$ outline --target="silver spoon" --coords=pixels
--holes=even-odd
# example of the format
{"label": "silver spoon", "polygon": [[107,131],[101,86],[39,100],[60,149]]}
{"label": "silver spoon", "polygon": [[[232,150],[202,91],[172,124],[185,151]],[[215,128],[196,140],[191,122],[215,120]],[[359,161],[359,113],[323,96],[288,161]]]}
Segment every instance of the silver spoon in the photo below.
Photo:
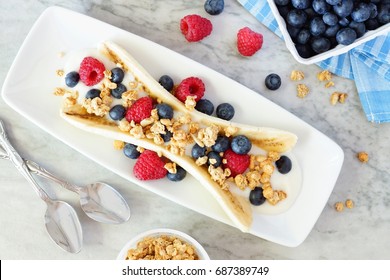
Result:
{"label": "silver spoon", "polygon": [[47,209],[45,215],[45,225],[50,237],[58,246],[67,251],[73,253],[77,253],[81,250],[82,244],[82,229],[77,215],[73,207],[63,201],[52,200],[49,196],[38,184],[30,173],[24,161],[13,147],[9,141],[1,119],[0,122],[0,142],[7,154],[7,158],[11,160],[20,173],[29,181],[38,195],[47,205]]}
{"label": "silver spoon", "polygon": [[119,224],[127,221],[130,217],[130,209],[124,198],[116,190],[106,183],[98,182],[90,184],[84,187],[80,187],[65,181],[57,177],[31,160],[25,160],[28,167],[33,173],[53,181],[59,184],[63,187],[71,191],[78,193],[80,197],[80,204],[83,211],[92,219],[99,222],[113,224]]}

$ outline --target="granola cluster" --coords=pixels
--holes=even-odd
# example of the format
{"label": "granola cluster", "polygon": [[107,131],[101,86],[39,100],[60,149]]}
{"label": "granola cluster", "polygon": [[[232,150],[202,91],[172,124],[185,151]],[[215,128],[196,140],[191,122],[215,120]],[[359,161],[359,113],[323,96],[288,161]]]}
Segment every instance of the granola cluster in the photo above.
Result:
{"label": "granola cluster", "polygon": [[126,260],[200,260],[193,245],[189,244],[178,238],[174,236],[164,235],[154,237],[147,237],[137,243],[137,247],[133,249],[128,249]]}
{"label": "granola cluster", "polygon": [[349,199],[348,199],[344,202],[346,203],[340,202],[336,202],[334,206],[336,211],[338,212],[342,212],[344,210],[344,206],[349,209],[350,209],[354,208],[354,204],[353,200]]}

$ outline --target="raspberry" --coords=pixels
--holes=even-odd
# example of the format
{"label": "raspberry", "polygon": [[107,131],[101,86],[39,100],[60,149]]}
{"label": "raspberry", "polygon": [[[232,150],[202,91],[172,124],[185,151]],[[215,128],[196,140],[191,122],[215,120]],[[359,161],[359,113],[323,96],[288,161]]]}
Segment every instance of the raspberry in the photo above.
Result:
{"label": "raspberry", "polygon": [[85,57],[82,61],[80,65],[79,73],[80,79],[84,84],[88,86],[92,86],[98,83],[104,78],[104,74],[105,68],[104,64],[98,60],[92,57]]}
{"label": "raspberry", "polygon": [[250,56],[254,55],[257,51],[261,49],[263,42],[263,35],[255,32],[250,29],[251,28],[245,27],[241,29],[240,29],[237,34],[237,47],[240,54],[244,56]]}
{"label": "raspberry", "polygon": [[194,42],[202,40],[202,39],[210,34],[212,30],[212,25],[211,21],[198,15],[194,14],[190,15],[188,15],[181,19],[180,24],[180,28],[186,39],[190,42]]}
{"label": "raspberry", "polygon": [[229,149],[225,151],[224,155],[224,159],[228,160],[227,161],[225,165],[224,163],[224,168],[229,168],[231,172],[231,176],[234,177],[239,174],[243,174],[249,166],[250,162],[250,158],[249,154],[241,155],[235,153],[230,149]]}
{"label": "raspberry", "polygon": [[158,155],[155,151],[145,150],[139,157],[136,162],[133,168],[133,172],[136,178],[140,180],[149,180],[160,179],[166,176],[167,171],[164,167],[165,163]]}
{"label": "raspberry", "polygon": [[175,95],[178,99],[184,103],[186,100],[187,96],[191,95],[195,95],[196,96],[195,100],[196,102],[198,101],[204,96],[205,86],[201,79],[200,79],[196,77],[190,77],[181,81],[181,82],[178,86],[175,91]]}
{"label": "raspberry", "polygon": [[149,97],[148,96],[140,98],[135,102],[127,109],[125,117],[127,121],[131,122],[132,121],[136,122],[134,123],[139,123],[143,120],[150,117],[151,116],[151,112],[153,108],[153,100]]}

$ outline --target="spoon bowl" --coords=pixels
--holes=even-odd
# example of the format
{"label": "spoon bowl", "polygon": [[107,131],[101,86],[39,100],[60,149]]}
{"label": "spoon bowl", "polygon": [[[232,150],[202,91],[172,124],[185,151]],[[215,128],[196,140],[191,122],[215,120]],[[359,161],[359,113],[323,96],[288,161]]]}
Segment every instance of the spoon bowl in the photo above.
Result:
{"label": "spoon bowl", "polygon": [[82,229],[75,211],[69,204],[63,201],[47,201],[47,209],[45,215],[45,225],[51,239],[59,246],[66,251],[73,253],[79,253],[82,247]]}
{"label": "spoon bowl", "polygon": [[130,210],[128,205],[122,196],[113,188],[109,185],[105,183],[101,182],[97,182],[78,189],[78,193],[80,196],[80,205],[83,210],[90,218],[99,222],[113,224],[118,224],[126,222],[130,217]]}

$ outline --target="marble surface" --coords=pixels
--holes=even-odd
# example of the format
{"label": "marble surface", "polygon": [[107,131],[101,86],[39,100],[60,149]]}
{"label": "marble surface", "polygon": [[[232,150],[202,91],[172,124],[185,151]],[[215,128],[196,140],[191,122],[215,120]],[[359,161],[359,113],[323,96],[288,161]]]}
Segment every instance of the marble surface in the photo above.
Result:
{"label": "marble surface", "polygon": [[[306,66],[298,64],[287,50],[283,42],[259,23],[237,1],[227,0],[224,12],[218,16],[210,16],[205,13],[202,1],[171,0],[167,1],[103,0],[88,1],[16,0],[12,1],[0,1],[0,84],[2,84],[17,52],[33,23],[46,8],[55,5],[71,9],[104,21],[144,37],[193,59],[241,83],[283,107],[328,136],[341,146],[345,154],[345,158],[341,173],[326,206],[308,237],[301,245],[295,248],[284,247],[245,233],[180,206],[138,187],[81,155],[57,139],[46,133],[17,113],[0,100],[0,117],[6,124],[10,139],[22,155],[42,163],[52,171],[79,184],[87,183],[92,179],[103,180],[112,184],[124,195],[132,210],[132,218],[125,224],[112,226],[95,223],[78,211],[84,229],[84,246],[81,252],[75,255],[63,252],[52,243],[46,233],[43,221],[45,205],[36,195],[9,161],[0,161],[1,194],[0,199],[0,259],[114,259],[124,244],[132,237],[141,232],[152,228],[165,227],[173,228],[186,232],[202,243],[212,259],[390,259],[390,124],[378,125],[366,122],[353,81],[338,77],[334,78],[335,90],[348,93],[348,98],[345,104],[330,105],[329,98],[333,89],[327,89],[314,77],[320,69],[315,65]],[[199,43],[187,43],[179,31],[179,22],[182,17],[194,13],[211,18],[214,28],[212,35]],[[264,45],[261,51],[248,59],[237,54],[235,43],[236,32],[244,26],[248,26],[264,35]],[[289,82],[289,73],[296,68],[307,74],[304,82],[311,88],[310,94],[304,99],[297,98],[293,83]],[[263,80],[271,72],[278,73],[284,81],[280,90],[273,92],[266,90]],[[355,208],[336,213],[333,204],[338,201],[344,201],[349,198],[355,201]],[[361,163],[355,158],[358,151],[367,151],[371,160],[366,164]],[[69,194],[70,203],[77,207],[77,197]]]}

